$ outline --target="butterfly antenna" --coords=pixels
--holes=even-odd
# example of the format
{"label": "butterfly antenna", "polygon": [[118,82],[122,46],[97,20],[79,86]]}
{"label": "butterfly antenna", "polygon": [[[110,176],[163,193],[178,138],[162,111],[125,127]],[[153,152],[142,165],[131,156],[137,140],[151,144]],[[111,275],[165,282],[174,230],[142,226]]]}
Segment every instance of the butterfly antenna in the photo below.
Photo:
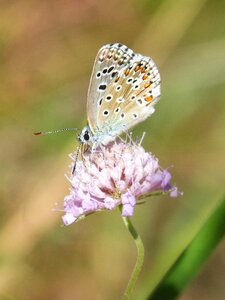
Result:
{"label": "butterfly antenna", "polygon": [[41,132],[43,131],[32,133],[36,136],[42,136],[50,134],[53,134],[65,131],[71,131],[82,130],[78,128],[63,128],[65,129],[60,129],[51,131]]}

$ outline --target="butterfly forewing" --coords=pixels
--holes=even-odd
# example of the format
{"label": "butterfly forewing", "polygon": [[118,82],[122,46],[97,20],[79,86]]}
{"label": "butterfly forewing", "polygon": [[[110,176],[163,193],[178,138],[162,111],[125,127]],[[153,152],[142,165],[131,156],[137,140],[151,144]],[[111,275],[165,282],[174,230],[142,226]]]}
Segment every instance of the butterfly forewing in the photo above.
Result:
{"label": "butterfly forewing", "polygon": [[134,52],[122,44],[116,43],[114,44],[109,44],[102,47],[99,51],[96,57],[93,69],[88,92],[87,107],[88,122],[91,129],[94,134],[99,130],[99,126],[98,122],[99,114],[103,100],[105,94],[107,89],[112,83],[115,79],[117,75],[124,66],[128,64],[130,60],[134,57]]}

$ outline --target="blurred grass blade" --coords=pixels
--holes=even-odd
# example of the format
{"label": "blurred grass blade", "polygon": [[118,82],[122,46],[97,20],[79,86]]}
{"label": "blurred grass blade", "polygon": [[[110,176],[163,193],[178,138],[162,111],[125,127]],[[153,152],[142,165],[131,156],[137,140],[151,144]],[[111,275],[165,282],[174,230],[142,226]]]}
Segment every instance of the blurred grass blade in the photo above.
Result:
{"label": "blurred grass blade", "polygon": [[147,299],[151,300],[168,299],[166,300],[176,299],[183,291],[183,290],[198,272],[203,264],[218,244],[223,237],[225,232],[225,196],[222,201],[217,207],[190,243],[182,253],[177,260],[153,292]]}

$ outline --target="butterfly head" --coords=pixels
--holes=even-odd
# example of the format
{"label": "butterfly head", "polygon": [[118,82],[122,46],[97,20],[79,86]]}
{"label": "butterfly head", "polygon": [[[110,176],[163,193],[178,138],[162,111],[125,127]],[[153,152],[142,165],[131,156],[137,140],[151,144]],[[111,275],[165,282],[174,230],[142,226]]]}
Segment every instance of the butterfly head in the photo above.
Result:
{"label": "butterfly head", "polygon": [[93,135],[89,126],[90,125],[88,125],[84,127],[81,132],[78,136],[78,138],[77,136],[79,142],[82,144],[91,144],[93,141]]}

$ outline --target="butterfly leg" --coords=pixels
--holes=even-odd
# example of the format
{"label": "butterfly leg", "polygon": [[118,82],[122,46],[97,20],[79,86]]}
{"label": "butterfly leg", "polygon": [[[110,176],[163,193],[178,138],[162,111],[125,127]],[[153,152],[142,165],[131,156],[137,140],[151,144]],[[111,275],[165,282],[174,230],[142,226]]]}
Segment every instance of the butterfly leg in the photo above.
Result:
{"label": "butterfly leg", "polygon": [[142,136],[139,141],[138,143],[139,147],[142,143],[146,134],[146,132],[143,132]]}
{"label": "butterfly leg", "polygon": [[89,145],[83,144],[82,143],[81,150],[81,155],[82,161],[86,169],[87,167],[86,162],[86,158],[85,153],[87,153],[90,148]]}
{"label": "butterfly leg", "polygon": [[72,174],[73,176],[76,170],[76,166],[78,158],[78,156],[80,152],[82,145],[82,143],[81,142],[77,148],[77,149],[76,153],[73,167],[72,172]]}

